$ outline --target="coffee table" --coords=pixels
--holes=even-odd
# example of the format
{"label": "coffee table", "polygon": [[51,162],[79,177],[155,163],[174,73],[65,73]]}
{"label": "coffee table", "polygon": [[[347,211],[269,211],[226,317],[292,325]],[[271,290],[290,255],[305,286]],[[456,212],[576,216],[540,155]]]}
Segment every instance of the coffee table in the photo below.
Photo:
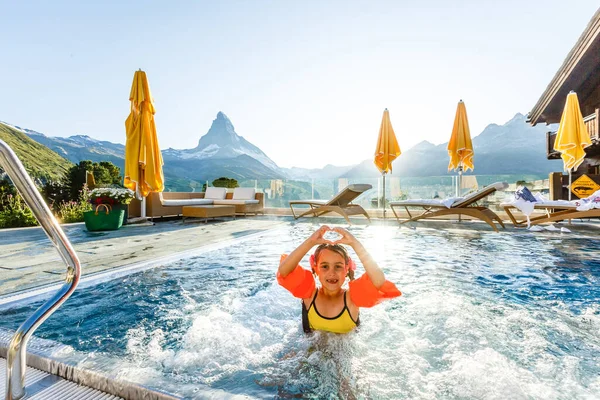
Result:
{"label": "coffee table", "polygon": [[185,223],[186,217],[190,217],[205,218],[205,222],[207,222],[209,218],[213,218],[227,216],[231,216],[235,218],[235,205],[196,205],[194,206],[184,206],[182,210],[183,216],[183,223]]}

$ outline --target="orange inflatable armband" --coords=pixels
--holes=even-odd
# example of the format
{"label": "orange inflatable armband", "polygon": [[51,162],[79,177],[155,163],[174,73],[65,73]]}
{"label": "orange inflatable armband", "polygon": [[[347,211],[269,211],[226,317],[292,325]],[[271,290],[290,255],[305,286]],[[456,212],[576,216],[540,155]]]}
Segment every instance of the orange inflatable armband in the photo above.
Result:
{"label": "orange inflatable armband", "polygon": [[[302,299],[311,297],[316,287],[314,278],[311,271],[303,268],[298,264],[295,269],[286,276],[284,278],[277,272],[277,280],[279,284],[292,293],[293,296]],[[284,254],[280,258],[280,264],[288,256]]]}
{"label": "orange inflatable armband", "polygon": [[384,300],[401,296],[401,293],[392,282],[386,280],[382,286],[379,289],[374,286],[367,273],[364,273],[361,277],[349,282],[350,293],[350,297],[353,303],[358,307],[363,307],[368,308],[380,303]]}

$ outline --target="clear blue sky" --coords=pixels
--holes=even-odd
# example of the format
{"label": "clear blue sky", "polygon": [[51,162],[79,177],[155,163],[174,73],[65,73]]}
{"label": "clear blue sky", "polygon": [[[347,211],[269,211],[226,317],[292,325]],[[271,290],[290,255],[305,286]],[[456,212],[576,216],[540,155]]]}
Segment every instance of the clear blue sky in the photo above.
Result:
{"label": "clear blue sky", "polygon": [[505,123],[518,112],[529,112],[598,8],[598,0],[472,1],[302,1],[189,1],[17,2],[1,0],[0,41],[4,61],[0,65],[0,120],[54,136],[88,135],[94,138],[125,143],[124,122],[129,112],[129,93],[135,69],[146,70],[157,108],[156,121],[161,148],[192,148],[209,128],[219,110],[230,117],[238,133],[263,150],[280,166],[322,167],[327,164],[348,165],[372,158],[383,110],[387,107],[402,150],[407,150],[423,139],[439,145],[449,139],[458,99],[465,100],[473,137],[491,123]]}

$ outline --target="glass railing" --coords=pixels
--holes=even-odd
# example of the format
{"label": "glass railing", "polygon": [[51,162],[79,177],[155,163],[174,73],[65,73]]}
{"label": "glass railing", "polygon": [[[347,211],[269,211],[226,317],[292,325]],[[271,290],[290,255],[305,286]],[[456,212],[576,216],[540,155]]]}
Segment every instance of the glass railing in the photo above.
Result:
{"label": "glass railing", "polygon": [[426,199],[460,197],[481,189],[486,186],[496,182],[507,182],[508,188],[504,191],[498,191],[482,200],[480,204],[496,210],[500,209],[499,204],[512,197],[518,186],[525,185],[532,191],[548,193],[549,187],[549,181],[542,176],[532,175],[463,175],[459,183],[458,175],[428,177],[408,177],[386,176],[385,181],[385,197],[383,192],[383,178],[351,178],[299,180],[284,179],[264,180],[247,180],[238,182],[241,187],[254,187],[257,191],[265,193],[265,207],[274,208],[289,208],[289,200],[306,200],[310,199],[329,200],[347,186],[353,184],[370,184],[372,188],[361,195],[353,202],[362,206],[366,209],[377,209],[383,207],[383,197],[386,202],[408,199]]}

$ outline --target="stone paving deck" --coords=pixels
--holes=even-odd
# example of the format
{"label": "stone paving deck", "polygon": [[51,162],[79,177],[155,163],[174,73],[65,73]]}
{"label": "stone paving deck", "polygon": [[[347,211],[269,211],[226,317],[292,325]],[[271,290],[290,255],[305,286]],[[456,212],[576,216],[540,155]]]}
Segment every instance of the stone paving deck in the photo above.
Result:
{"label": "stone paving deck", "polygon": [[[225,240],[237,238],[250,234],[268,230],[289,223],[290,218],[262,217],[250,217],[233,220],[214,220],[207,223],[190,223],[182,224],[181,220],[158,222],[154,224],[127,225],[116,231],[88,232],[83,224],[73,224],[63,225],[63,229],[74,247],[80,260],[82,268],[82,278],[88,274],[106,271],[127,265],[198,248]],[[13,293],[45,285],[64,282],[66,266],[41,227],[26,228],[0,230],[0,297]]]}

